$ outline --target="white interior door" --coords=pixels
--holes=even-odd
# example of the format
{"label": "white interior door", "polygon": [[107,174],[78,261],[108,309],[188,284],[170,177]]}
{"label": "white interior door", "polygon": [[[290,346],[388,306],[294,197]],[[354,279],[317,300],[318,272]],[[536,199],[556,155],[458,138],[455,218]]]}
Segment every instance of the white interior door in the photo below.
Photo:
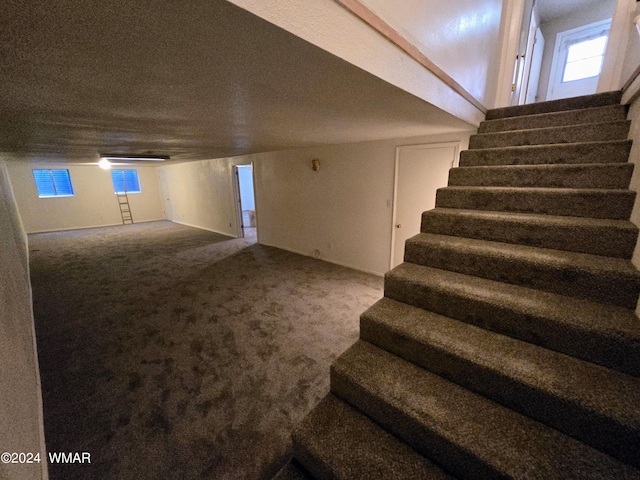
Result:
{"label": "white interior door", "polygon": [[403,262],[404,256],[404,248],[406,240],[420,233],[421,218],[423,212],[435,208],[436,189],[447,186],[449,169],[457,165],[460,146],[459,142],[430,144],[396,147],[396,162],[392,235],[391,269]]}
{"label": "white interior door", "polygon": [[165,218],[168,220],[172,220],[172,210],[169,192],[166,175],[166,171],[161,168],[158,171],[158,175],[161,191],[163,201],[163,205],[165,214]]}
{"label": "white interior door", "polygon": [[534,45],[531,57],[531,64],[528,84],[527,87],[525,103],[535,103],[537,99],[537,95],[541,70],[545,40],[539,27],[536,26],[534,38]]}
{"label": "white interior door", "polygon": [[[607,20],[560,32],[556,36],[556,41],[553,56],[547,96],[547,100],[553,100],[591,94],[596,93],[603,58],[610,27],[612,20]],[[581,52],[581,46],[589,43],[601,44],[602,55],[590,56]],[[581,68],[588,76],[582,77]],[[599,42],[604,36],[604,46]],[[575,52],[576,59],[572,59],[571,55]]]}
{"label": "white interior door", "polygon": [[535,49],[537,25],[536,11],[534,2],[529,19],[525,53],[523,60],[523,72],[522,85],[519,94],[518,104],[522,104],[526,103],[526,99],[529,86],[532,69],[532,62],[534,49]]}

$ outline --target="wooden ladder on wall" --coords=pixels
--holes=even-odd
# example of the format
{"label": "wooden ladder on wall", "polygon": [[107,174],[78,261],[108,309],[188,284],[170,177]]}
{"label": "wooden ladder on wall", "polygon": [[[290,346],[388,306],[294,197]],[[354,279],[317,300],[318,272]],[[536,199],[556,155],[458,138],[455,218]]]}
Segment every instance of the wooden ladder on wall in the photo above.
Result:
{"label": "wooden ladder on wall", "polygon": [[117,193],[117,198],[123,224],[134,224],[130,208],[128,197],[126,193]]}

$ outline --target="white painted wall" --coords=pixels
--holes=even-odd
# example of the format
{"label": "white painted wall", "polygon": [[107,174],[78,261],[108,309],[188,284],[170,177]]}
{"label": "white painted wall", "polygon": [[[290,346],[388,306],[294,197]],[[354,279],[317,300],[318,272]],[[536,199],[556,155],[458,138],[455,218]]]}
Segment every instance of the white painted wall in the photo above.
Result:
{"label": "white painted wall", "polygon": [[[483,113],[451,89],[443,82],[365,23],[333,0],[228,0],[232,3],[347,61],[473,125],[477,125],[485,118]],[[465,67],[455,63],[459,52],[452,48],[447,51],[450,58],[444,67],[456,64],[456,71],[450,73],[455,77],[465,71]],[[482,17],[478,3],[458,0],[452,2],[457,6],[466,2],[468,9]],[[481,56],[475,62],[482,65],[489,61],[492,49]],[[493,15],[494,0],[481,0],[480,4],[492,5],[491,19]],[[471,66],[462,79],[469,82],[469,72],[475,68]],[[435,23],[428,23],[425,28],[443,28]],[[448,5],[453,3],[431,1],[433,5]],[[491,96],[486,94],[487,107],[491,107]],[[490,68],[498,69],[499,57]],[[470,86],[480,91],[484,89],[474,84]],[[484,84],[484,77],[473,81]],[[498,36],[499,24],[494,27]],[[478,25],[469,25],[473,31]]]}
{"label": "white painted wall", "polygon": [[[623,61],[622,77],[621,81],[623,85],[628,81],[640,64],[640,33],[634,25],[627,30],[628,39],[627,44],[627,50],[624,63]],[[637,1],[635,10],[632,14],[634,18],[640,15],[640,2]]]}
{"label": "white painted wall", "polygon": [[[310,256],[318,249],[322,259],[380,275],[387,272],[390,260],[392,224],[392,206],[389,202],[393,199],[395,146],[460,140],[463,149],[468,147],[469,132],[453,134],[339,145],[310,147],[224,159],[211,160],[164,166],[171,198],[174,221],[234,236],[237,231],[233,199],[232,165],[252,163],[254,168],[256,209],[259,242]],[[320,160],[319,171],[311,170],[311,161],[314,157]]]}
{"label": "white painted wall", "polygon": [[485,106],[494,104],[500,52],[500,26],[503,0],[480,0],[473,2],[465,0],[404,0],[400,2],[391,2],[387,0],[360,0],[367,6],[413,44],[431,60],[450,75]]}
{"label": "white painted wall", "polygon": [[[118,203],[114,193],[110,172],[93,165],[55,164],[38,164],[22,161],[8,162],[9,174],[14,188],[17,204],[27,233],[63,230],[122,224]],[[134,222],[152,221],[165,218],[162,206],[156,167],[137,167],[141,190],[141,194],[129,194],[129,200]],[[31,170],[39,168],[48,169],[69,169],[75,195],[71,197],[51,198],[39,198]]]}
{"label": "white painted wall", "polygon": [[0,352],[2,365],[0,372],[0,452],[40,452],[42,463],[26,464],[0,464],[0,478],[8,480],[31,480],[48,479],[43,422],[41,390],[31,298],[31,291],[28,258],[27,238],[18,213],[5,162],[0,159],[0,264],[2,271],[0,278]]}
{"label": "white painted wall", "polygon": [[538,92],[538,101],[546,101],[553,56],[556,47],[555,43],[556,35],[560,32],[568,30],[599,21],[611,18],[615,7],[615,0],[596,0],[585,7],[573,13],[545,22],[540,25],[541,30],[545,39],[545,43],[540,78]]}
{"label": "white painted wall", "polygon": [[[637,97],[630,107],[629,113],[627,118],[632,121],[629,135],[629,139],[633,139],[633,144],[630,155],[629,162],[633,163],[635,167],[630,185],[630,189],[640,193],[640,97]],[[637,195],[631,216],[631,220],[635,225],[640,226],[640,195]],[[636,267],[640,269],[640,242],[637,242],[632,261]],[[640,315],[640,305],[635,311]]]}
{"label": "white painted wall", "polygon": [[171,201],[172,221],[186,225],[192,226],[235,237],[238,232],[233,191],[232,167],[235,163],[229,158],[217,159],[169,165],[158,167],[165,172],[167,188]]}

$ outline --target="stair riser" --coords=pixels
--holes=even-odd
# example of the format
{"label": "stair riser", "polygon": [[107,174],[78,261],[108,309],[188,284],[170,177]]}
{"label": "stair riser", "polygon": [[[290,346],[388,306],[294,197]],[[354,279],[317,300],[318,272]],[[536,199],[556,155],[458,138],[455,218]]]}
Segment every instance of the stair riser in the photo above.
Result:
{"label": "stair riser", "polygon": [[612,164],[603,166],[586,165],[566,166],[531,166],[469,167],[454,168],[450,170],[448,186],[492,186],[515,187],[578,188],[626,189],[629,185],[633,171],[633,164]]}
{"label": "stair riser", "polygon": [[460,187],[451,189],[445,188],[437,190],[436,207],[475,210],[516,212],[592,218],[628,220],[632,210],[635,197],[635,192],[607,191],[598,192],[594,191],[569,192],[550,190],[545,192],[524,190],[520,192],[505,191],[477,188],[464,189]]}
{"label": "stair riser", "polygon": [[591,141],[605,141],[626,139],[629,131],[630,122],[620,122],[539,129],[509,132],[474,135],[470,137],[469,149],[498,148],[503,147],[516,146],[582,142],[587,138]]}
{"label": "stair riser", "polygon": [[598,123],[620,121],[625,121],[627,110],[624,105],[614,105],[610,106],[583,110],[575,110],[564,112],[559,112],[529,116],[515,117],[481,122],[478,133],[490,133],[506,131],[573,125],[591,123]]}
{"label": "stair riser", "polygon": [[640,373],[640,343],[616,335],[605,337],[587,330],[579,330],[566,326],[560,326],[555,320],[536,313],[526,305],[514,305],[508,297],[487,299],[468,291],[464,285],[419,284],[394,276],[392,271],[385,276],[385,297],[446,316],[518,339],[636,376]]}
{"label": "stair riser", "polygon": [[361,319],[361,338],[383,349],[507,407],[526,415],[605,452],[622,461],[638,465],[637,452],[640,447],[640,434],[611,418],[605,418],[578,405],[556,397],[531,385],[524,384],[478,364],[467,358],[463,358],[432,344],[420,342],[402,335],[366,317],[366,312]]}
{"label": "stair riser", "polygon": [[603,163],[624,163],[628,161],[631,147],[631,141],[616,141],[616,142],[551,145],[516,147],[512,148],[477,150],[465,150],[461,152],[460,167],[499,165],[529,165],[552,164],[580,164]]}
{"label": "stair riser", "polygon": [[541,114],[563,111],[599,107],[620,104],[622,96],[622,91],[576,97],[547,102],[536,103],[489,110],[485,119],[490,120],[519,116]]}
{"label": "stair riser", "polygon": [[294,456],[315,478],[322,479],[326,478],[350,480],[362,479],[371,480],[385,480],[392,478],[423,480],[454,480],[425,458],[348,404],[330,393],[307,415],[294,431],[292,437]]}
{"label": "stair riser", "polygon": [[378,397],[372,392],[332,367],[331,372],[331,392],[357,408],[380,425],[400,438],[420,453],[434,460],[455,476],[462,478],[482,480],[491,479],[508,479],[509,477],[497,471],[490,465],[465,450],[458,445],[445,439],[436,432],[425,428],[417,421],[395,406]]}
{"label": "stair riser", "polygon": [[597,272],[585,270],[566,264],[535,262],[525,258],[503,255],[494,251],[488,253],[480,249],[457,248],[444,242],[436,242],[432,243],[410,239],[405,244],[405,261],[407,262],[527,287],[567,296],[572,296],[631,309],[635,308],[640,290],[640,285],[637,278],[612,272]]}
{"label": "stair riser", "polygon": [[432,211],[423,213],[421,232],[462,237],[524,245],[629,259],[633,254],[638,234],[637,229],[615,229],[603,227],[593,227],[589,228],[572,226],[531,224],[525,221],[493,220],[481,218],[459,217],[454,215],[442,214]]}

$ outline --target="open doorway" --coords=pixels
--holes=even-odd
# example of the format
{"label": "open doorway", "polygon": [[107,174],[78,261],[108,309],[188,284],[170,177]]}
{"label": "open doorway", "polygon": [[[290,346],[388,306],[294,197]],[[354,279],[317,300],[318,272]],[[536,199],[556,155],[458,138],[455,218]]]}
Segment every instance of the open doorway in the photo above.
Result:
{"label": "open doorway", "polygon": [[609,26],[616,7],[616,0],[573,0],[569,1],[547,0],[509,0],[515,11],[511,24],[514,33],[509,39],[516,55],[511,85],[509,104],[516,105],[596,93],[603,61],[608,54],[606,50]]}
{"label": "open doorway", "polygon": [[607,43],[609,28],[616,4],[616,0],[577,0],[570,2],[559,2],[555,0],[536,0],[536,7],[540,22],[539,26],[546,41],[542,55],[537,101],[552,100],[596,93]]}
{"label": "open doorway", "polygon": [[238,238],[250,238],[257,239],[257,224],[254,187],[253,172],[253,168],[250,163],[249,165],[238,165],[233,167],[237,202],[237,214]]}
{"label": "open doorway", "polygon": [[555,43],[556,47],[554,51],[547,95],[547,100],[552,100],[596,93],[598,82],[602,67],[607,42],[611,23],[611,19],[597,22],[557,33]]}

